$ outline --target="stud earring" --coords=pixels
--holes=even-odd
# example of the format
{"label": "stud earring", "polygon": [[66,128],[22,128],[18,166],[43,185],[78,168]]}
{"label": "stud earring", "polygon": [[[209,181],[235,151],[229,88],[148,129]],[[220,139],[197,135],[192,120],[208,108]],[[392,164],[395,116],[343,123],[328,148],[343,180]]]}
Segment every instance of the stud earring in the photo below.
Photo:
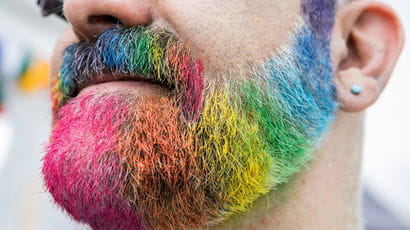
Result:
{"label": "stud earring", "polygon": [[357,84],[353,84],[351,87],[351,93],[355,95],[358,95],[362,93],[362,88],[361,86]]}

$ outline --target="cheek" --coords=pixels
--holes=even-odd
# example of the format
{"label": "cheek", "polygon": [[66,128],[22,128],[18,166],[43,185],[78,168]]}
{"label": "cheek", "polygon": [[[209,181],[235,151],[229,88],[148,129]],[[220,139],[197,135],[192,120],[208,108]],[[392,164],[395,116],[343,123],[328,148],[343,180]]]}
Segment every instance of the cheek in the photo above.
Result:
{"label": "cheek", "polygon": [[238,0],[234,1],[216,0],[181,0],[177,1],[171,0],[165,0],[155,3],[161,18],[165,19],[179,35],[183,39],[187,42],[192,49],[193,53],[203,59],[205,66],[212,66],[215,70],[228,68],[232,65],[250,63],[264,59],[272,55],[277,48],[288,43],[294,28],[300,23],[300,0],[290,0],[286,1],[272,0]]}

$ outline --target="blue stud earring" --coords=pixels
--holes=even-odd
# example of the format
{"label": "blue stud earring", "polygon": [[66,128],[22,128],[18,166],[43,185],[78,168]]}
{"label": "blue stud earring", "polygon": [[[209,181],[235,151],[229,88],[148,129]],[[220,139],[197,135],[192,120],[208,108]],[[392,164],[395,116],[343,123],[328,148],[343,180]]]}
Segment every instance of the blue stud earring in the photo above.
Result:
{"label": "blue stud earring", "polygon": [[351,87],[351,93],[355,95],[357,95],[361,94],[362,90],[362,87],[361,86],[357,84],[353,84]]}

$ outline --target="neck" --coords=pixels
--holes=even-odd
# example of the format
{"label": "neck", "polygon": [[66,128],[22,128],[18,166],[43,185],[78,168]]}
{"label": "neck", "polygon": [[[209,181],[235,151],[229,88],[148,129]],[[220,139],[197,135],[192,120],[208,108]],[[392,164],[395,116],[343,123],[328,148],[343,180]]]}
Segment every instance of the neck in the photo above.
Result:
{"label": "neck", "polygon": [[360,178],[364,115],[360,113],[354,114],[339,112],[333,125],[332,130],[324,140],[321,146],[317,151],[310,167],[297,175],[286,187],[280,188],[266,196],[259,199],[255,202],[250,211],[236,216],[226,221],[215,229],[333,229],[359,229],[363,227],[360,218]]}

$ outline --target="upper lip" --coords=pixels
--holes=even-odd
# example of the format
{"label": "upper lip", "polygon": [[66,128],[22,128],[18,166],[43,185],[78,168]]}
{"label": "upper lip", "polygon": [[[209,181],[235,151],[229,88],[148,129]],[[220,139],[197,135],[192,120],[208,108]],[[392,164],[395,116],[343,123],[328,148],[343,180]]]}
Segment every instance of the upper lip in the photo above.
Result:
{"label": "upper lip", "polygon": [[116,74],[101,74],[85,80],[83,82],[79,82],[78,85],[77,91],[75,96],[83,89],[89,86],[102,83],[114,81],[144,81],[148,82],[152,84],[164,86],[172,91],[173,87],[173,86],[169,85],[149,77],[145,77],[141,75],[137,75],[123,74],[120,75]]}

